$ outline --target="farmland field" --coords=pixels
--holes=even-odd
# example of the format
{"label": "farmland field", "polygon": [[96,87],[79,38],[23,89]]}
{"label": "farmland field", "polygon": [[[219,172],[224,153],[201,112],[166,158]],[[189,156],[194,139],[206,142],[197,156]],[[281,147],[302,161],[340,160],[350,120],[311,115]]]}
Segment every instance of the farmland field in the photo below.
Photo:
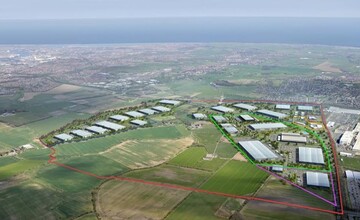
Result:
{"label": "farmland field", "polygon": [[216,212],[220,207],[226,200],[226,198],[212,195],[197,193],[191,193],[191,195],[186,198],[176,209],[169,214],[166,220],[181,220],[185,219],[202,220],[212,220],[223,219],[215,215]]}
{"label": "farmland field", "polygon": [[167,183],[185,186],[193,187],[197,187],[203,183],[210,175],[211,173],[207,171],[197,170],[199,169],[193,169],[175,166],[169,165],[161,165],[161,166],[139,170],[132,171],[125,174],[126,177],[130,177],[138,179],[142,179],[150,181]]}
{"label": "farmland field", "polygon": [[3,180],[18,174],[22,173],[40,166],[43,162],[44,163],[43,161],[35,160],[21,160],[14,163],[11,163],[7,165],[3,166],[0,167],[0,180]]}
{"label": "farmland field", "polygon": [[227,193],[239,195],[250,195],[254,193],[262,184],[269,175],[263,171],[259,169],[251,163],[231,160],[223,167],[214,174],[201,188],[212,191],[222,192]]}
{"label": "farmland field", "polygon": [[203,157],[205,157],[207,153],[207,151],[202,147],[192,147],[187,149],[183,152],[176,156],[176,157],[169,161],[169,164],[186,167],[202,169],[206,170],[213,171],[217,170],[225,161],[225,160],[217,158],[210,160],[212,161],[204,160],[203,161]]}
{"label": "farmland field", "polygon": [[180,151],[185,148],[191,145],[194,141],[190,138],[182,138],[180,139],[171,139],[149,140],[126,141],[118,145],[113,146],[109,149],[105,151],[100,153],[102,155],[113,160],[121,163],[133,169],[154,166],[158,165],[170,159]]}
{"label": "farmland field", "polygon": [[162,219],[180,202],[190,193],[182,190],[169,189],[155,186],[150,186],[139,183],[132,183],[117,181],[109,181],[103,184],[97,194],[96,205],[96,209],[102,219]]}

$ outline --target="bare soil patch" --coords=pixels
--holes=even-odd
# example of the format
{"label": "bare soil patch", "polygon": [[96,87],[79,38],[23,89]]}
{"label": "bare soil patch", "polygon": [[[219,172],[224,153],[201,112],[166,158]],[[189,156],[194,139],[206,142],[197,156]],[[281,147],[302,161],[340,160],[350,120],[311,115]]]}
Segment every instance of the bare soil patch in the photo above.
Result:
{"label": "bare soil patch", "polygon": [[333,66],[332,65],[329,61],[325,61],[327,62],[324,62],[318,65],[313,67],[313,69],[321,70],[322,71],[327,72],[340,73],[342,72],[341,69],[338,68]]}

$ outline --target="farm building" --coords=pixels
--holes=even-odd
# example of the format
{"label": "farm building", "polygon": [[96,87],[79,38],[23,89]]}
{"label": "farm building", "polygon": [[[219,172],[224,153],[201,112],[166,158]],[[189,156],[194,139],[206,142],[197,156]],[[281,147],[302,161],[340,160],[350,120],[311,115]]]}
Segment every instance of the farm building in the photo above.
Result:
{"label": "farm building", "polygon": [[298,133],[281,133],[283,134],[279,135],[279,141],[285,142],[302,143],[307,143],[307,138],[303,136],[302,136]]}
{"label": "farm building", "polygon": [[287,104],[278,104],[274,107],[277,109],[284,110],[290,110],[291,106]]}
{"label": "farm building", "polygon": [[239,133],[238,132],[237,128],[231,124],[221,124],[221,127],[228,133],[232,135],[235,134]]}
{"label": "farm building", "polygon": [[213,116],[213,118],[216,122],[220,123],[225,122],[228,120],[224,117],[222,116]]}
{"label": "farm building", "polygon": [[306,185],[309,186],[326,187],[330,187],[330,184],[328,174],[316,172],[312,172],[308,171],[307,173],[306,171]]}
{"label": "farm building", "polygon": [[354,135],[352,131],[345,131],[341,137],[339,143],[342,145],[350,145],[354,138]]}
{"label": "farm building", "polygon": [[159,103],[164,104],[171,105],[175,105],[173,106],[178,105],[181,103],[180,101],[172,100],[163,100],[159,101]]}
{"label": "farm building", "polygon": [[129,123],[135,124],[133,125],[143,126],[147,124],[147,122],[142,120],[133,120]]}
{"label": "farm building", "polygon": [[275,129],[286,128],[287,126],[282,123],[259,123],[257,124],[250,124],[249,127],[254,130],[268,130]]}
{"label": "farm building", "polygon": [[319,164],[323,165],[324,164],[324,158],[323,153],[321,148],[315,148],[303,147],[299,147],[298,150],[298,162],[302,163]]}
{"label": "farm building", "polygon": [[193,118],[200,120],[206,119],[207,117],[205,114],[201,113],[194,113],[193,116]]}
{"label": "farm building", "polygon": [[272,159],[277,159],[278,157],[274,152],[269,149],[269,148],[259,141],[255,140],[256,141],[240,141],[239,144],[253,159],[258,161]]}
{"label": "farm building", "polygon": [[234,107],[242,109],[249,111],[252,111],[258,108],[255,106],[250,105],[242,103],[237,103],[239,104],[235,104]]}
{"label": "farm building", "polygon": [[125,128],[126,127],[115,123],[114,123],[106,121],[101,121],[96,123],[95,124],[95,125],[101,127],[115,131],[117,131]]}
{"label": "farm building", "polygon": [[300,111],[313,111],[313,106],[299,106],[296,108]]}
{"label": "farm building", "polygon": [[112,115],[114,116],[110,116],[110,120],[111,119],[118,121],[122,121],[121,122],[125,121],[129,119],[129,117],[121,115]]}
{"label": "farm building", "polygon": [[146,109],[142,109],[138,110],[138,111],[147,115],[152,115],[158,113],[157,111],[147,108]]}
{"label": "farm building", "polygon": [[281,119],[287,117],[287,115],[282,113],[277,112],[265,109],[261,109],[263,110],[258,110],[257,113],[263,115],[274,118],[279,119]]}
{"label": "farm building", "polygon": [[219,112],[226,113],[233,112],[234,110],[234,109],[223,106],[214,106],[212,107],[211,108],[211,109]]}
{"label": "farm building", "polygon": [[64,142],[69,141],[73,139],[73,136],[72,136],[68,134],[62,133],[64,134],[59,134],[54,136],[55,139],[59,140]]}
{"label": "farm building", "polygon": [[85,130],[98,134],[103,134],[109,130],[98,126],[89,126],[91,127],[86,127]]}
{"label": "farm building", "polygon": [[146,116],[142,113],[135,111],[128,111],[130,112],[125,112],[125,114],[131,117],[136,118],[142,117]]}
{"label": "farm building", "polygon": [[271,171],[276,172],[283,172],[283,168],[284,170],[283,166],[277,165],[275,165],[271,167]]}
{"label": "farm building", "polygon": [[84,130],[73,130],[69,133],[79,137],[84,138],[86,138],[92,136],[92,133],[89,132]]}
{"label": "farm building", "polygon": [[171,109],[166,107],[160,106],[156,106],[151,108],[153,109],[160,112],[170,112],[171,110]]}
{"label": "farm building", "polygon": [[252,117],[248,115],[240,115],[239,118],[243,121],[253,121],[256,120]]}

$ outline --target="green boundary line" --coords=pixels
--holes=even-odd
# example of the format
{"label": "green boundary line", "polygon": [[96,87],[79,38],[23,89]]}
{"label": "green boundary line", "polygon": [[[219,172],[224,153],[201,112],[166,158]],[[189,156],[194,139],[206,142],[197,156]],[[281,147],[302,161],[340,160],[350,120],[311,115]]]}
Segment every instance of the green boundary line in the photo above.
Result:
{"label": "green boundary line", "polygon": [[[290,127],[296,128],[306,132],[314,136],[320,142],[321,146],[325,152],[325,153],[327,160],[328,165],[328,169],[318,169],[301,167],[283,166],[285,168],[291,168],[303,170],[310,170],[328,172],[332,172],[332,170],[329,157],[328,150],[325,143],[321,137],[316,132],[304,127],[288,122],[274,119],[255,114],[248,112],[242,114],[247,114],[252,116],[263,120],[266,122],[280,122]],[[234,141],[219,125],[213,118],[213,116],[217,116],[212,114],[211,114],[208,116],[210,120],[215,126],[222,134],[223,136],[227,138],[232,145],[248,159],[252,164],[257,165],[270,167],[269,166],[279,165],[280,164],[256,163],[247,155],[247,153],[242,150]],[[236,114],[232,115],[226,114],[222,114],[221,116],[229,117],[228,116],[234,117],[239,116]]]}

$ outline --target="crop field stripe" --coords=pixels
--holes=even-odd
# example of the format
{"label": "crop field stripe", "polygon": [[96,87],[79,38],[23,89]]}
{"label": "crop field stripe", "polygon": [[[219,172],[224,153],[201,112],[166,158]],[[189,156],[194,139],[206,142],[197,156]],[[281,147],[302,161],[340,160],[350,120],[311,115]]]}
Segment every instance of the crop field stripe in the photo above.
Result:
{"label": "crop field stripe", "polygon": [[225,197],[242,199],[258,201],[276,204],[299,208],[328,213],[333,214],[342,214],[342,213],[331,210],[324,209],[308,206],[278,201],[263,198],[248,196],[243,196],[225,193],[213,191],[206,190],[198,188],[188,187],[177,185],[165,183],[148,181],[145,180],[126,177],[116,176],[101,176],[85,171],[57,162],[55,154],[56,152],[55,148],[52,147],[49,157],[48,163],[56,165],[70,170],[76,172],[93,177],[98,179],[102,179],[124,181],[138,183],[140,183],[172,189],[178,189],[188,191],[208,194]]}

